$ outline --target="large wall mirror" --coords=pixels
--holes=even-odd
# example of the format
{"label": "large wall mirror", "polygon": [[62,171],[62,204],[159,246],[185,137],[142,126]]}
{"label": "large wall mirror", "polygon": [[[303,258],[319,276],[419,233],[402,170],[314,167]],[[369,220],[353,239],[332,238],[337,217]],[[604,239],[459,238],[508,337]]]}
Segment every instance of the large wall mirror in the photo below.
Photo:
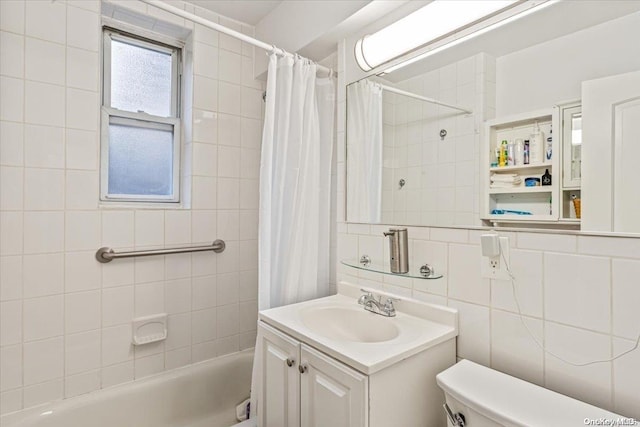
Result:
{"label": "large wall mirror", "polygon": [[[542,174],[549,168],[555,186],[553,192],[540,188],[532,199],[543,201],[547,212],[552,211],[556,220],[501,224],[513,227],[520,226],[606,232],[640,233],[640,221],[636,220],[640,207],[640,168],[636,167],[640,151],[640,48],[624,35],[640,25],[638,7],[616,2],[616,14],[594,2],[561,2],[547,9],[544,15],[523,23],[520,31],[502,32],[473,41],[473,46],[434,55],[397,71],[382,74],[378,68],[366,75],[347,64],[346,147],[347,222],[437,226],[471,226],[494,225],[484,214],[491,201],[488,175],[495,142],[488,140],[488,123],[507,117],[526,117],[527,113],[555,109],[540,125],[541,131],[555,142],[553,156],[533,170]],[[576,21],[563,33],[533,36],[526,40],[508,40],[507,34],[525,35],[532,25],[542,25],[541,20],[557,19],[570,12]],[[632,54],[611,56],[610,43],[618,44],[621,50]],[[593,58],[610,59],[607,64],[595,68]],[[519,172],[524,178],[530,172]]]}

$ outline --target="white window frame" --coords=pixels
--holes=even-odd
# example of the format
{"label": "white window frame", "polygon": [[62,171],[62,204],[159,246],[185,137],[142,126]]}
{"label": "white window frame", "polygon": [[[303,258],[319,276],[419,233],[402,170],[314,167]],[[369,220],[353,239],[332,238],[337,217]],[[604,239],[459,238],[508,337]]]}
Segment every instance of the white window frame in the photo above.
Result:
{"label": "white window frame", "polygon": [[[104,202],[180,203],[181,147],[181,132],[180,107],[182,65],[181,60],[181,46],[176,46],[154,41],[137,35],[121,32],[112,28],[104,27],[103,32],[102,79],[101,136],[101,148],[100,199]],[[164,196],[160,195],[109,194],[108,190],[109,176],[109,123],[114,123],[141,128],[165,130],[173,130],[172,194]],[[137,112],[124,111],[111,107],[111,40],[121,41],[136,46],[171,54],[172,58],[172,91],[171,116],[167,117],[156,116],[141,111]]]}

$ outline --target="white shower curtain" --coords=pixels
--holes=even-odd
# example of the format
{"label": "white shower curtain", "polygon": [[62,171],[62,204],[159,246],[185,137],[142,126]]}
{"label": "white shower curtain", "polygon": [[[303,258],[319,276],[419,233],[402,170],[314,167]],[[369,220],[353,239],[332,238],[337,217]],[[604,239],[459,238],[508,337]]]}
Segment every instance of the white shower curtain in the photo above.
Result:
{"label": "white shower curtain", "polygon": [[259,306],[260,310],[302,301],[326,295],[329,289],[330,205],[331,166],[335,101],[335,88],[332,78],[316,79],[316,65],[305,59],[271,55],[269,62],[266,107],[262,146],[260,180],[259,243]]}
{"label": "white shower curtain", "polygon": [[[279,57],[272,53],[269,60],[266,105],[262,144],[260,179],[259,241],[259,309],[263,310],[328,295],[330,267],[329,259],[330,245],[330,189],[335,107],[335,86],[333,78],[316,79],[316,65],[303,58]],[[261,409],[257,400],[262,374],[261,362],[262,346],[258,335],[254,359],[251,400],[252,418]]]}
{"label": "white shower curtain", "polygon": [[377,223],[381,221],[382,201],[382,159],[383,155],[382,124],[382,89],[379,84],[366,80],[362,80],[348,86],[347,107],[347,168],[348,172],[347,183],[347,208],[348,220],[352,222]]}

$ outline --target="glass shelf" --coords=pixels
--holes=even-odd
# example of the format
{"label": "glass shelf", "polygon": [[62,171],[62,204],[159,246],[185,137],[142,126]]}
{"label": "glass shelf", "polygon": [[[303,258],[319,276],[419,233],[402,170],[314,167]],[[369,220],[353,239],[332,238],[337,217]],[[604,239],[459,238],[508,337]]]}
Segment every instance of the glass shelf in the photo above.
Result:
{"label": "glass shelf", "polygon": [[341,264],[358,269],[375,273],[379,273],[402,277],[421,279],[438,279],[443,277],[443,275],[438,273],[433,272],[427,275],[421,273],[420,270],[422,266],[414,267],[410,267],[409,272],[404,274],[398,273],[391,273],[390,266],[371,263],[366,265],[357,260],[353,260],[341,260]]}

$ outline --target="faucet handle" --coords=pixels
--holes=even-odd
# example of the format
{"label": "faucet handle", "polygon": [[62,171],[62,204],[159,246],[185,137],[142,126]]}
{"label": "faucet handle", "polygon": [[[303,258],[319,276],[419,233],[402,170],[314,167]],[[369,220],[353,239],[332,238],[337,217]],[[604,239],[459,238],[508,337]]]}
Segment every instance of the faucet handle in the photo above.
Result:
{"label": "faucet handle", "polygon": [[397,302],[401,300],[402,299],[391,297],[387,297],[386,304],[385,302],[384,308],[389,312],[395,312],[394,302]]}
{"label": "faucet handle", "polygon": [[360,290],[365,293],[364,295],[360,296],[358,300],[358,304],[363,305],[369,300],[374,298],[371,292],[367,290],[361,288]]}

